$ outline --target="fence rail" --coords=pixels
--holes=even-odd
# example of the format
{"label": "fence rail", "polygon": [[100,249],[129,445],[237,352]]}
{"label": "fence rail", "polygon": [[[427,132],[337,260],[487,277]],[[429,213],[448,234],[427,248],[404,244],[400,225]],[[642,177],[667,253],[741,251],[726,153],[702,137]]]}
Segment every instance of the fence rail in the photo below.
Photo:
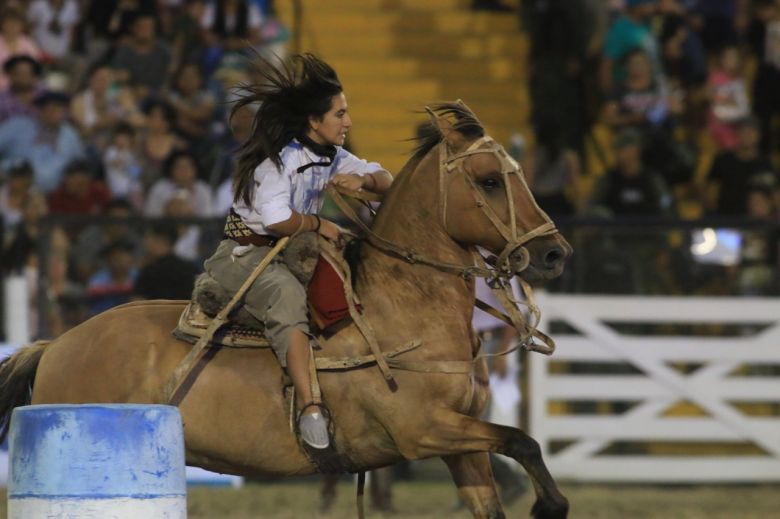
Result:
{"label": "fence rail", "polygon": [[[573,333],[556,335],[558,348],[553,356],[530,355],[529,408],[530,434],[540,442],[552,472],[561,478],[585,481],[626,482],[735,482],[780,481],[780,345],[780,300],[772,298],[707,298],[580,296],[544,293],[539,299],[548,332],[552,323],[565,323]],[[615,370],[602,369],[600,374],[577,374],[577,365],[613,365]],[[742,327],[741,337],[717,336],[718,326],[727,325]],[[678,335],[679,325],[698,327],[700,336]],[[662,334],[646,335],[649,327],[660,325]],[[625,330],[627,326],[640,331],[636,334]],[[582,403],[591,404],[583,413]]]}

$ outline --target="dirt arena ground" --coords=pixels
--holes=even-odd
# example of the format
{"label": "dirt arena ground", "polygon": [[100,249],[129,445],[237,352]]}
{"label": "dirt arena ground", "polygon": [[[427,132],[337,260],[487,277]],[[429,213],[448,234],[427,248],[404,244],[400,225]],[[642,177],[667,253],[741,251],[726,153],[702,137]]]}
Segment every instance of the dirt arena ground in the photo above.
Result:
{"label": "dirt arena ground", "polygon": [[[694,487],[659,487],[572,485],[563,485],[563,490],[572,503],[571,519],[763,519],[780,518],[780,486]],[[354,486],[346,481],[339,485],[337,499],[331,514],[318,514],[319,490],[316,480],[309,483],[250,484],[239,489],[198,487],[189,489],[189,519],[355,519]],[[445,482],[399,482],[394,487],[395,514],[382,514],[371,511],[367,500],[368,518],[439,519],[466,519],[472,517],[464,511],[454,512],[455,496],[453,487]],[[527,518],[533,498],[527,494],[507,509],[507,517]],[[0,503],[0,517],[6,517],[4,494]]]}

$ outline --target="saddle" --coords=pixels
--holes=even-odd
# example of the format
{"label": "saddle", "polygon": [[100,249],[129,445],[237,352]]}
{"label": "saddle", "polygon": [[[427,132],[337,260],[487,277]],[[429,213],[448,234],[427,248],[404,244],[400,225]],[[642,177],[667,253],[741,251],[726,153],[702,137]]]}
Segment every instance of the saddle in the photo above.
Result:
{"label": "saddle", "polygon": [[[306,288],[312,329],[323,332],[351,319],[344,285],[348,276],[344,269],[350,269],[349,263],[343,256],[333,257],[333,250],[328,255],[320,252],[316,233],[302,233],[288,244],[280,259]],[[196,281],[191,302],[185,308],[173,333],[175,337],[193,344],[207,331],[213,317],[228,303],[232,295],[218,284],[208,273],[202,273]],[[231,315],[230,322],[216,333],[212,342],[226,347],[243,348],[270,348],[270,343],[264,334],[264,325],[239,306]],[[354,307],[359,311],[363,310],[357,297],[353,294]],[[353,243],[344,250],[352,250],[357,244]]]}

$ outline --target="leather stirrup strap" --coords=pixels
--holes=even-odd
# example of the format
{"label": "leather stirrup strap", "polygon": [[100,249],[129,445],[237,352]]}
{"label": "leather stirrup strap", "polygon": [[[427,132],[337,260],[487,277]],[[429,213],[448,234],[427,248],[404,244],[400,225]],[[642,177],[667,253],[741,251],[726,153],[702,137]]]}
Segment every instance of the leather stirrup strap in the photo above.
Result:
{"label": "leather stirrup strap", "polygon": [[314,355],[313,349],[310,345],[309,350],[309,358],[308,363],[310,383],[312,398],[311,404],[321,406],[322,404],[322,397]]}
{"label": "leather stirrup strap", "polygon": [[324,239],[320,239],[321,251],[326,254],[330,259],[342,269],[345,277],[343,285],[344,287],[346,299],[351,317],[368,344],[370,349],[376,360],[378,366],[389,387],[393,392],[397,388],[397,384],[388,365],[387,361],[380,348],[373,328],[370,324],[356,308],[354,294],[352,288],[351,270],[346,262],[340,254],[336,251],[331,243]]}

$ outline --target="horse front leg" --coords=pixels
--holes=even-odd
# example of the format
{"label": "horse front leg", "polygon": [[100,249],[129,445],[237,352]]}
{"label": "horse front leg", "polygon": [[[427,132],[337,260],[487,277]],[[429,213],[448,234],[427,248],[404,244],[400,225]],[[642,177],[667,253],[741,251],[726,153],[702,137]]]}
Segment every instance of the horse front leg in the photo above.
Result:
{"label": "horse front leg", "polygon": [[430,414],[431,419],[425,422],[417,434],[410,434],[408,428],[402,438],[396,437],[398,447],[406,458],[422,458],[482,452],[494,452],[508,456],[519,462],[525,469],[533,484],[537,499],[530,513],[535,519],[564,519],[568,516],[569,503],[561,493],[543,461],[539,444],[524,432],[518,429],[489,423],[448,410],[437,410]]}
{"label": "horse front leg", "polygon": [[497,495],[488,453],[484,452],[474,453],[442,456],[442,458],[447,465],[457,487],[460,498],[477,519],[504,519],[505,515]]}

